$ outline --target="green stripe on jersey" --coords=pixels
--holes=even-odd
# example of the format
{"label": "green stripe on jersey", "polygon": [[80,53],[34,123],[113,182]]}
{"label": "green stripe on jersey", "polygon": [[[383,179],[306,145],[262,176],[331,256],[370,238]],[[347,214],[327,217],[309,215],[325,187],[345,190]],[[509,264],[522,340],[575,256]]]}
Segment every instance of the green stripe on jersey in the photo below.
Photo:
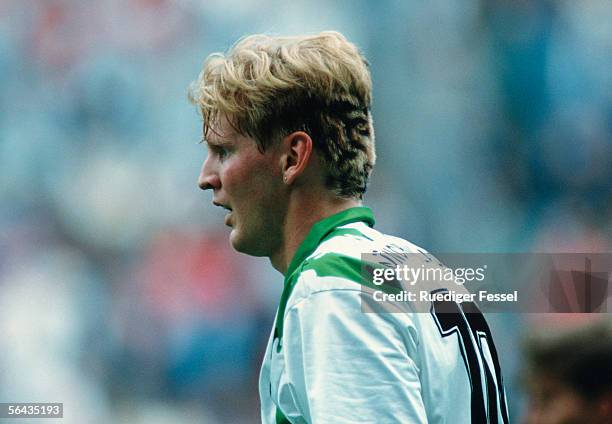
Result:
{"label": "green stripe on jersey", "polygon": [[362,261],[358,259],[336,253],[328,253],[320,257],[307,260],[303,262],[301,267],[293,274],[284,292],[279,306],[276,323],[275,336],[280,339],[276,349],[281,350],[284,316],[287,302],[302,272],[309,271],[314,271],[318,277],[332,277],[345,279],[372,289],[382,291],[386,293],[393,294],[401,292],[401,287],[389,284],[377,285],[373,283],[372,273],[374,268],[385,268],[379,264]]}
{"label": "green stripe on jersey", "polygon": [[[350,280],[361,283],[361,261],[356,260],[345,262],[341,260],[335,264],[325,254],[322,258],[305,261],[324,240],[329,240],[337,236],[349,235],[373,241],[356,229],[348,228],[337,228],[354,222],[363,222],[372,228],[374,224],[374,218],[370,209],[363,207],[356,207],[348,209],[324,219],[315,224],[305,239],[298,248],[289,266],[285,276],[284,287],[277,313],[274,338],[278,337],[277,350],[280,351],[282,344],[282,339],[284,315],[289,297],[302,271],[309,265],[320,276],[326,275],[335,276],[347,274],[351,276]],[[289,424],[288,420],[277,406],[275,419],[277,424]],[[334,255],[339,257],[342,255]]]}
{"label": "green stripe on jersey", "polygon": [[370,209],[365,207],[353,207],[326,218],[314,224],[304,240],[300,245],[290,263],[286,273],[285,284],[295,271],[307,257],[313,253],[323,240],[328,239],[331,233],[336,231],[339,227],[356,222],[363,222],[372,227],[375,223],[373,215]]}
{"label": "green stripe on jersey", "polygon": [[[281,297],[276,319],[274,339],[279,338],[277,349],[280,351],[282,345],[283,323],[287,302],[299,277],[307,262],[307,258],[316,250],[323,241],[339,236],[349,235],[358,238],[373,240],[354,228],[339,228],[345,225],[357,222],[362,222],[371,227],[375,224],[371,209],[364,207],[353,207],[326,218],[314,224],[304,240],[298,248],[285,274],[284,288]],[[321,261],[322,271],[334,275],[338,273],[348,273],[354,277],[353,281],[361,284],[361,278],[355,277],[355,267],[358,276],[361,271],[361,262],[356,259],[357,268],[354,263],[342,264],[327,264]]]}
{"label": "green stripe on jersey", "polygon": [[284,415],[280,409],[281,408],[276,407],[276,412],[275,416],[276,424],[291,424],[290,422]]}

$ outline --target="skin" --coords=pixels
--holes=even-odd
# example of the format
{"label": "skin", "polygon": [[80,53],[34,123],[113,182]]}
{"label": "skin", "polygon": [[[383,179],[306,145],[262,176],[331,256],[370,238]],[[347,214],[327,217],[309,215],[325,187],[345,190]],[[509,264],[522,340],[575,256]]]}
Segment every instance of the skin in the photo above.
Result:
{"label": "skin", "polygon": [[230,242],[237,251],[254,256],[269,257],[275,269],[285,274],[297,248],[305,238],[314,223],[338,212],[361,204],[358,199],[340,198],[324,187],[324,173],[310,137],[307,133],[299,131],[289,134],[278,143],[267,148],[263,153],[258,150],[255,140],[236,132],[223,115],[207,136],[208,155],[203,164],[198,181],[201,190],[213,190],[213,204],[229,209],[224,222],[231,228]]}
{"label": "skin", "polygon": [[528,408],[523,421],[526,424],[573,424],[588,423],[595,424],[612,422],[611,402],[612,398],[604,397],[600,399],[587,399],[562,381],[557,378],[546,375],[537,375],[532,377],[529,383],[529,390],[530,398]]}

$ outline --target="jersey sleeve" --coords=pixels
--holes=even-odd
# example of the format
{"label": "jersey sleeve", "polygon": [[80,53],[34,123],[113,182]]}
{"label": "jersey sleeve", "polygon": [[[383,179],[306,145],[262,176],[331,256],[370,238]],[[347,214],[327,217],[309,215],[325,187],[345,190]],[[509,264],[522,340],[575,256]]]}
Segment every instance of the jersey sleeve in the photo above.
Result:
{"label": "jersey sleeve", "polygon": [[363,313],[361,309],[361,290],[336,290],[332,289],[314,293],[296,303],[287,310],[285,316],[284,350],[286,371],[293,387],[301,413],[308,423],[371,423],[394,422],[427,422],[426,414],[421,395],[418,362],[414,357],[418,341],[408,328],[399,328],[400,322],[394,314]]}

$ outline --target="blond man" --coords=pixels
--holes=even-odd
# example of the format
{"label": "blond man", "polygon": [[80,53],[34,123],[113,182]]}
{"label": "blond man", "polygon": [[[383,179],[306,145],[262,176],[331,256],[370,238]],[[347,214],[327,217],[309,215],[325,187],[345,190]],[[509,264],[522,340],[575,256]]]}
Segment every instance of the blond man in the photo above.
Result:
{"label": "blond man", "polygon": [[361,204],[375,160],[374,135],[371,112],[372,86],[368,64],[357,48],[338,32],[325,32],[310,36],[286,37],[252,36],[242,39],[225,54],[210,55],[191,91],[191,99],[202,110],[204,139],[209,149],[199,177],[199,188],[213,191],[213,203],[228,210],[224,223],[231,228],[230,241],[235,250],[251,255],[269,257],[274,268],[284,275],[284,288],[260,374],[261,419],[265,423],[340,423],[507,422],[505,400],[497,356],[484,320],[477,321],[482,328],[471,329],[460,308],[454,316],[462,322],[440,321],[431,313],[376,314],[362,312],[361,253],[391,249],[408,253],[425,252],[407,241],[375,231],[373,213]]}

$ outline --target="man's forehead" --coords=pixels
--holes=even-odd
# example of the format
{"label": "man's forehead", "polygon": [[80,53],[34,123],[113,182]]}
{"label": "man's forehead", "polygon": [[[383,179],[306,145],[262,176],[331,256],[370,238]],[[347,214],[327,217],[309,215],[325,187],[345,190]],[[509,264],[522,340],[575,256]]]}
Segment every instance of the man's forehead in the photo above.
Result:
{"label": "man's forehead", "polygon": [[223,116],[217,119],[209,124],[208,129],[204,124],[205,137],[207,142],[216,143],[221,143],[230,141],[236,138],[238,135],[236,131],[226,118]]}

